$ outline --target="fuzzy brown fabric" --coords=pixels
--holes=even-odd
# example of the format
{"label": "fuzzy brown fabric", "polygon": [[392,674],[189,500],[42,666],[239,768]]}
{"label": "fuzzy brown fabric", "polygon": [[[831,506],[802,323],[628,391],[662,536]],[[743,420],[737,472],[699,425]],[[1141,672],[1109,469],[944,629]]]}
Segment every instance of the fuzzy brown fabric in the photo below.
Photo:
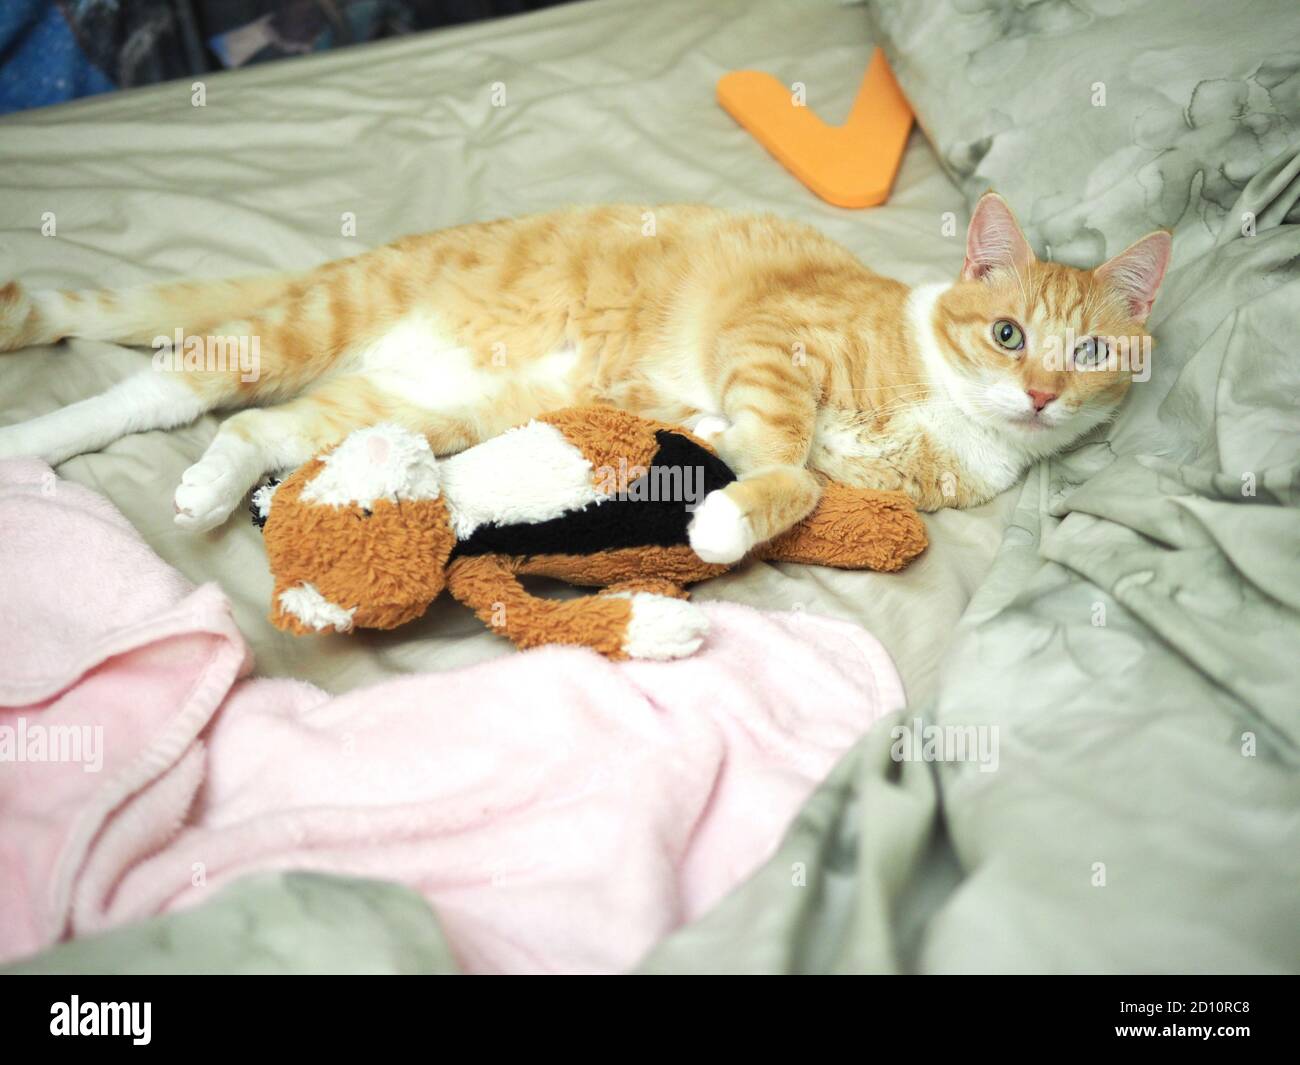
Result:
{"label": "fuzzy brown fabric", "polygon": [[616,583],[606,586],[597,594],[608,595],[619,595],[627,593],[648,593],[685,600],[689,598],[689,592],[679,584],[665,579],[651,578],[643,578]]}
{"label": "fuzzy brown fabric", "polygon": [[518,573],[553,577],[581,587],[605,587],[656,578],[678,585],[693,583],[727,572],[733,566],[708,563],[701,560],[687,544],[670,547],[646,546],[605,551],[594,555],[558,554],[532,556],[520,561]]}
{"label": "fuzzy brown fabric", "polygon": [[377,499],[368,512],[360,506],[335,507],[301,503],[300,493],[324,466],[318,458],[298,469],[276,489],[264,534],[271,571],[276,576],[270,620],[279,628],[302,635],[316,632],[281,607],[280,593],[301,583],[311,584],[324,598],[344,609],[354,609],[353,627],[388,629],[420,617],[445,586],[444,568],[455,541],[443,499],[396,503]]}
{"label": "fuzzy brown fabric", "polygon": [[448,588],[455,598],[471,607],[481,620],[523,649],[552,643],[589,647],[612,659],[625,658],[623,646],[632,613],[631,600],[597,596],[565,601],[550,600],[531,595],[516,577],[516,560],[500,556],[465,556],[454,561],[448,570]]}
{"label": "fuzzy brown fabric", "polygon": [[537,420],[552,425],[591,462],[596,482],[600,486],[602,469],[618,471],[622,462],[624,468],[648,467],[659,449],[655,434],[658,424],[614,408],[590,407],[567,409],[538,416]]}
{"label": "fuzzy brown fabric", "polygon": [[784,535],[755,549],[754,556],[769,561],[813,564],[845,569],[868,569],[893,573],[903,568],[926,549],[928,541],[925,525],[911,500],[904,493],[855,488],[832,482],[824,485],[822,495],[815,510]]}

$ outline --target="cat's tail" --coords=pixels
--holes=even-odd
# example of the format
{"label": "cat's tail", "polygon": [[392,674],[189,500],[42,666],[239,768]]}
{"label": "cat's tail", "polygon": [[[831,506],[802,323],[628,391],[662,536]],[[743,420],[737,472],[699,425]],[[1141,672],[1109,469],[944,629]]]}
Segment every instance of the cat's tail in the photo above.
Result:
{"label": "cat's tail", "polygon": [[127,345],[152,345],[161,337],[171,344],[178,329],[185,335],[200,334],[224,322],[247,317],[282,297],[299,279],[298,275],[286,274],[212,281],[189,281],[120,289],[78,290],[43,290],[30,292],[16,282],[0,285],[0,353],[32,345],[54,343],[68,336],[116,342]]}

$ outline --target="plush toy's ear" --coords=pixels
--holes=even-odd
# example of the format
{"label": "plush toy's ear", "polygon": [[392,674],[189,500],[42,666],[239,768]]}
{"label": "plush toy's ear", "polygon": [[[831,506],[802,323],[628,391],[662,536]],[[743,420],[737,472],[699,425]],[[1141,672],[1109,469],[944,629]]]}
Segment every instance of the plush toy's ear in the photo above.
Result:
{"label": "plush toy's ear", "polygon": [[766,560],[822,565],[845,569],[867,569],[890,572],[902,569],[926,548],[928,540],[924,523],[911,500],[902,493],[855,488],[832,482],[824,486],[822,496],[814,511],[785,534],[760,548],[755,554]]}
{"label": "plush toy's ear", "polygon": [[440,470],[427,439],[422,435],[389,422],[352,431],[340,444],[321,456],[322,469],[304,488],[302,498],[307,502],[338,507],[353,504],[369,506],[379,499],[410,501],[436,499],[440,491]]}

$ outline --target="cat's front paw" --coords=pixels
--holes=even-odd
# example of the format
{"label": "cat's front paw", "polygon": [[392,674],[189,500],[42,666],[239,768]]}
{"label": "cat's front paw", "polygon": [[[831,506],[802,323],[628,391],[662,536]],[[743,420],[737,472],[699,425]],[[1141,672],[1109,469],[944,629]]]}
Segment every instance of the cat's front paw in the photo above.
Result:
{"label": "cat's front paw", "polygon": [[753,548],[755,540],[751,522],[725,491],[721,488],[710,493],[696,510],[688,530],[689,545],[703,561],[718,564],[730,564],[738,561]]}
{"label": "cat's front paw", "polygon": [[221,456],[207,456],[186,470],[174,496],[175,524],[188,531],[199,532],[210,530],[222,524],[242,501],[247,486],[236,464]]}

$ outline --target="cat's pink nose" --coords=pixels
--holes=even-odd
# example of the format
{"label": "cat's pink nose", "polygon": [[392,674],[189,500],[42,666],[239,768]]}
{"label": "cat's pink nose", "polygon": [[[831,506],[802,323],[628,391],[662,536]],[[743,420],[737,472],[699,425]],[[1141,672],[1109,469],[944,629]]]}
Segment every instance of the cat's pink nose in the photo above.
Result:
{"label": "cat's pink nose", "polygon": [[1041,411],[1053,400],[1057,398],[1057,394],[1033,389],[1026,389],[1027,393],[1033,404],[1035,411]]}

